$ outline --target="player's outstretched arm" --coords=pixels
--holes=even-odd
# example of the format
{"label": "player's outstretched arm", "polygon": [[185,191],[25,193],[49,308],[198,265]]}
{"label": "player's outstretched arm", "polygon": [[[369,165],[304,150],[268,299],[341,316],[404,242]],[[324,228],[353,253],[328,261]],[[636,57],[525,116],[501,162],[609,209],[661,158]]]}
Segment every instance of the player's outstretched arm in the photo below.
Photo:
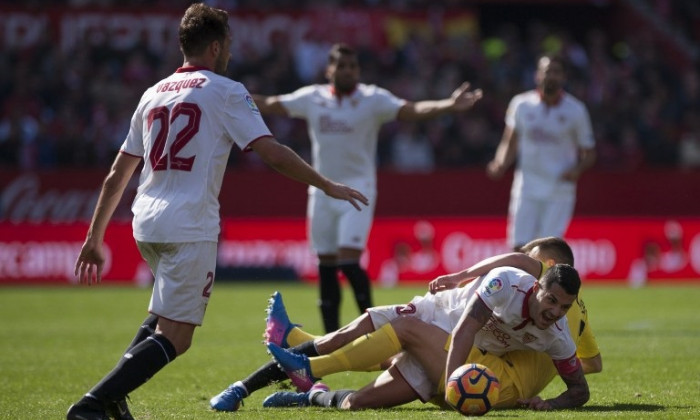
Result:
{"label": "player's outstretched arm", "polygon": [[288,113],[286,109],[281,103],[276,96],[268,96],[253,94],[251,94],[256,105],[262,114],[267,115],[277,115],[288,116]]}
{"label": "player's outstretched arm", "polygon": [[515,267],[527,272],[536,278],[540,277],[542,269],[542,263],[522,253],[514,252],[499,255],[485,259],[462,271],[437,277],[429,283],[429,291],[433,294],[445,290],[451,289],[464,284],[479,276],[484,275],[495,268],[506,266]]}
{"label": "player's outstretched arm", "polygon": [[493,160],[488,163],[486,169],[487,174],[490,178],[495,180],[501,178],[506,171],[516,160],[517,148],[517,134],[514,128],[506,126],[502,135],[501,140],[498,146]]}
{"label": "player's outstretched arm", "polygon": [[461,86],[456,89],[449,98],[438,100],[427,100],[416,102],[408,102],[401,107],[398,114],[397,119],[401,121],[417,121],[429,119],[450,112],[460,112],[470,110],[483,96],[481,89],[471,90],[469,82],[464,82]]}
{"label": "player's outstretched arm", "polygon": [[474,342],[475,335],[482,329],[491,316],[492,312],[475,293],[470,299],[459,321],[453,331],[447,357],[444,380],[448,380],[453,371],[466,362]]}
{"label": "player's outstretched arm", "polygon": [[103,184],[85,241],[75,264],[74,272],[78,279],[79,283],[91,284],[100,282],[105,259],[103,249],[104,236],[109,222],[133,173],[140,162],[141,158],[119,152]]}
{"label": "player's outstretched arm", "polygon": [[360,204],[368,205],[368,199],[360,192],[347,186],[332,181],[326,178],[317,172],[290,148],[277,142],[273,137],[265,137],[259,139],[252,143],[250,147],[259,154],[265,163],[279,172],[294,180],[314,186],[322,190],[327,195],[334,198],[347,201],[359,211],[361,208]]}

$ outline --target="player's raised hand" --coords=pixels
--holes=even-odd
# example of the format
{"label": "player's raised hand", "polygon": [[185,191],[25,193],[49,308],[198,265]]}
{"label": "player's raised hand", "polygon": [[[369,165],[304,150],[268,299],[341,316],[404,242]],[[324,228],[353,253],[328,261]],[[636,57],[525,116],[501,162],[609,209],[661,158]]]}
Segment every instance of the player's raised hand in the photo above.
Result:
{"label": "player's raised hand", "polygon": [[86,240],[76,261],[74,274],[78,277],[79,283],[89,285],[101,282],[101,276],[105,260],[103,248],[101,242],[97,243],[89,240]]}
{"label": "player's raised hand", "polygon": [[464,111],[469,109],[473,107],[475,103],[483,97],[483,93],[481,89],[470,90],[470,82],[465,82],[452,93],[451,98],[454,102],[454,110],[459,111]]}
{"label": "player's raised hand", "polygon": [[359,203],[363,203],[366,207],[369,203],[368,198],[358,191],[343,184],[330,182],[324,191],[326,195],[338,199],[344,200],[349,202],[359,211],[361,211],[361,207]]}
{"label": "player's raised hand", "polygon": [[453,289],[460,286],[460,284],[464,282],[469,279],[464,278],[455,273],[456,274],[449,274],[440,276],[436,278],[429,283],[429,290],[432,295],[441,291]]}

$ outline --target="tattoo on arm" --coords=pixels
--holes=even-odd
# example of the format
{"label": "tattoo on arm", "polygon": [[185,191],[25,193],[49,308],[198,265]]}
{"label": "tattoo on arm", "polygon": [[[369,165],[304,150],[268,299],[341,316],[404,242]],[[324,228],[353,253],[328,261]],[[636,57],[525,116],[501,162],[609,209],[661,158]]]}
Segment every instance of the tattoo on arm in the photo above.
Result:
{"label": "tattoo on arm", "polygon": [[488,321],[492,314],[492,310],[488,308],[480,298],[476,297],[472,303],[471,307],[469,310],[468,316],[476,320],[481,325],[485,325]]}
{"label": "tattoo on arm", "polygon": [[553,409],[580,407],[586,403],[590,397],[589,388],[582,369],[580,367],[575,372],[565,375],[560,375],[567,386],[567,390],[554,399],[547,400],[547,401]]}

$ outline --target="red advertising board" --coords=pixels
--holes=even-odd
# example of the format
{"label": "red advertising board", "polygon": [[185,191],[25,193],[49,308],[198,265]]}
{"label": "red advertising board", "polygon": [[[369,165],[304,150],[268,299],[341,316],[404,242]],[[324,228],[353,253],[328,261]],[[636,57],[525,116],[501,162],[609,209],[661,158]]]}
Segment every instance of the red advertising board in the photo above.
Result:
{"label": "red advertising board", "polygon": [[[574,250],[577,267],[587,281],[628,281],[633,284],[642,284],[647,281],[700,280],[700,219],[637,218],[633,219],[582,218],[574,220],[566,236]],[[486,257],[509,251],[504,241],[505,221],[500,218],[379,218],[374,225],[363,262],[374,281],[388,286],[405,281],[424,281],[446,273],[460,270]],[[86,223],[53,224],[0,222],[0,284],[61,283],[74,282],[74,264],[87,228]],[[308,245],[304,219],[224,219],[218,259],[219,268],[289,268],[301,279],[312,281],[316,279],[316,260]],[[104,274],[105,280],[145,283],[150,282],[150,272],[140,257],[132,238],[130,223],[114,223],[108,230],[105,247],[107,258]]]}

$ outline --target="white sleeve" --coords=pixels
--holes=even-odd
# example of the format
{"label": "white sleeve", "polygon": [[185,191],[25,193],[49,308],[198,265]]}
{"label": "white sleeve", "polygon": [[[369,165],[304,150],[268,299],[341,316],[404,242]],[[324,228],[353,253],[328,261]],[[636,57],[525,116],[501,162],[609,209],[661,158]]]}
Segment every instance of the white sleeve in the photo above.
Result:
{"label": "white sleeve", "polygon": [[592,128],[590,117],[585,105],[580,104],[581,110],[575,129],[576,133],[576,140],[577,144],[580,148],[587,149],[592,149],[595,145],[595,141]]}
{"label": "white sleeve", "polygon": [[384,123],[395,120],[401,107],[406,103],[406,100],[396,96],[384,88],[375,87],[376,91],[374,96],[374,112],[380,123]]}
{"label": "white sleeve", "polygon": [[224,108],[224,128],[229,136],[242,150],[246,150],[249,144],[260,137],[271,136],[271,134],[251,96],[246,89],[241,87],[240,89],[236,89],[228,96],[226,105]]}
{"label": "white sleeve", "polygon": [[512,294],[512,290],[508,276],[502,274],[501,270],[495,268],[486,275],[482,277],[481,282],[476,291],[476,293],[485,304],[493,311],[498,307],[504,307],[511,300]]}
{"label": "white sleeve", "polygon": [[311,101],[312,94],[316,90],[316,86],[305,86],[291,93],[278,96],[278,100],[288,112],[290,117],[299,118],[305,118],[308,114],[308,108]]}
{"label": "white sleeve", "polygon": [[512,128],[516,128],[516,124],[517,120],[516,113],[519,106],[521,102],[520,95],[516,95],[516,96],[512,98],[509,104],[505,114],[505,126]]}
{"label": "white sleeve", "polygon": [[145,151],[143,140],[143,110],[141,106],[137,107],[137,108],[132,116],[130,124],[130,128],[126,138],[119,151],[130,155],[144,157]]}

